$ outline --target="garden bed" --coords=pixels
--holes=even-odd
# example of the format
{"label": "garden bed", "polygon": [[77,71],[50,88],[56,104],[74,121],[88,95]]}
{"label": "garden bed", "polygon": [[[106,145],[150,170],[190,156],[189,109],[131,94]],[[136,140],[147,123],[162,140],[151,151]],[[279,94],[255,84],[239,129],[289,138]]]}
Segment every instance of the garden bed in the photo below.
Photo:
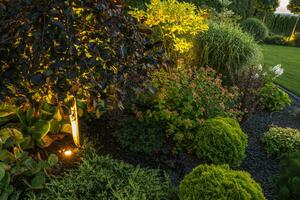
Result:
{"label": "garden bed", "polygon": [[[268,157],[267,153],[261,141],[261,137],[268,129],[272,125],[277,125],[283,127],[288,127],[300,129],[300,121],[294,115],[294,110],[300,105],[300,101],[292,97],[293,101],[292,105],[284,109],[283,111],[271,113],[263,111],[257,111],[249,116],[241,124],[242,128],[248,135],[248,139],[247,155],[242,164],[238,169],[244,170],[250,172],[254,179],[261,184],[267,199],[274,199],[275,190],[274,189],[273,178],[279,171],[279,159]],[[96,120],[87,125],[91,128],[86,130],[87,134],[98,138],[94,140],[98,142],[96,145],[98,152],[103,155],[109,154],[114,158],[136,165],[148,168],[159,168],[166,171],[171,175],[172,181],[175,185],[179,185],[184,176],[197,166],[204,162],[189,154],[183,153],[176,155],[172,155],[172,144],[165,145],[163,150],[151,156],[134,153],[122,148],[113,138],[112,133],[115,129],[117,122],[107,118],[100,120]],[[106,122],[110,120],[110,124]]]}

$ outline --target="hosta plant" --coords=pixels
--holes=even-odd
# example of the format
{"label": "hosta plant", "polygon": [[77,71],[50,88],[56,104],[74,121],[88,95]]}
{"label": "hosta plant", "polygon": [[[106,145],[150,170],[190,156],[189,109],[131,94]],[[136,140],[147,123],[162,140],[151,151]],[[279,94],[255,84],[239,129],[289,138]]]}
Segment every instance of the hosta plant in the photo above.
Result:
{"label": "hosta plant", "polygon": [[272,112],[277,111],[283,110],[285,107],[290,105],[292,101],[291,100],[288,94],[278,86],[271,82],[270,82],[266,84],[261,88],[260,93],[259,105],[264,109]]}

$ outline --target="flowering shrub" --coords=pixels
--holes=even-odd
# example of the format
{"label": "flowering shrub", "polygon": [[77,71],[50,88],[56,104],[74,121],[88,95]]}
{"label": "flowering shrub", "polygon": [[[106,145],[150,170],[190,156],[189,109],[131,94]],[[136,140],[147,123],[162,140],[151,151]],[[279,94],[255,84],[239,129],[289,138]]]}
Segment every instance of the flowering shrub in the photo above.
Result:
{"label": "flowering shrub", "polygon": [[291,104],[291,100],[288,94],[284,91],[278,87],[278,86],[271,82],[268,82],[262,89],[261,87],[260,94],[259,105],[264,109],[271,111],[279,111],[283,109],[287,106]]}
{"label": "flowering shrub", "polygon": [[290,128],[272,127],[269,131],[265,133],[263,137],[263,141],[265,142],[266,148],[269,155],[275,155],[280,156],[284,154],[285,153],[290,153],[298,151],[300,151],[300,132],[299,130]]}
{"label": "flowering shrub", "polygon": [[208,26],[205,21],[205,12],[201,11],[197,11],[196,5],[190,3],[182,2],[179,3],[177,0],[151,0],[150,4],[147,4],[146,11],[136,9],[130,12],[131,15],[135,17],[138,21],[142,22],[145,26],[150,27],[153,31],[153,38],[163,41],[166,55],[169,59],[172,53],[176,55],[186,53],[190,51],[193,46],[193,39],[196,34],[203,31],[207,30]]}
{"label": "flowering shrub", "polygon": [[136,115],[139,117],[149,118],[158,122],[161,126],[165,126],[167,135],[173,139],[176,145],[178,150],[185,149],[192,150],[192,143],[199,127],[206,119],[218,116],[231,117],[236,117],[240,114],[237,99],[238,94],[235,88],[229,89],[222,86],[221,78],[217,75],[215,71],[209,68],[205,69],[203,68],[196,70],[189,68],[190,69],[178,70],[174,69],[166,72],[162,70],[154,74],[151,81],[149,83],[149,91],[141,93],[134,108]]}

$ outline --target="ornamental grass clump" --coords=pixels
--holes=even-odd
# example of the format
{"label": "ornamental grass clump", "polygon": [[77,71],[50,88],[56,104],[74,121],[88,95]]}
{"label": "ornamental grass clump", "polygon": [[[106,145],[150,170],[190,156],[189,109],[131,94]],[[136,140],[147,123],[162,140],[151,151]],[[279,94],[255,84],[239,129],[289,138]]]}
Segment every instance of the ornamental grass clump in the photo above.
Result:
{"label": "ornamental grass clump", "polygon": [[179,194],[180,200],[266,200],[263,193],[262,189],[259,184],[254,181],[251,177],[249,173],[235,170],[231,170],[228,165],[208,165],[200,165],[192,170],[193,171],[186,175],[183,180],[180,184],[179,190]]}
{"label": "ornamental grass clump", "polygon": [[265,144],[265,147],[267,151],[270,156],[277,156],[279,157],[286,153],[290,153],[298,151],[300,151],[300,131],[296,129],[289,128],[275,127],[271,127],[264,135],[262,140]]}
{"label": "ornamental grass clump", "polygon": [[208,31],[203,32],[198,34],[195,45],[195,65],[201,67],[213,67],[217,72],[222,74],[224,80],[228,83],[234,83],[241,70],[243,68],[261,63],[263,57],[262,52],[259,46],[249,34],[245,33],[239,28],[233,25],[226,23],[220,23],[210,22]]}
{"label": "ornamental grass clump", "polygon": [[200,159],[204,159],[215,164],[228,164],[231,166],[238,166],[242,161],[245,156],[245,152],[247,145],[247,136],[241,129],[239,123],[235,119],[227,118],[222,118],[218,117],[216,118],[208,119],[199,129],[195,136],[194,145],[194,149],[195,153]]}
{"label": "ornamental grass clump", "polygon": [[140,22],[147,27],[151,28],[153,32],[152,37],[153,41],[163,41],[164,50],[167,58],[176,58],[182,54],[187,54],[192,49],[193,45],[193,40],[196,34],[204,31],[208,29],[208,26],[205,20],[205,12],[197,9],[197,8],[193,3],[179,2],[176,0],[151,0],[149,4],[146,5],[146,10],[142,10],[136,9],[128,12],[133,16]]}

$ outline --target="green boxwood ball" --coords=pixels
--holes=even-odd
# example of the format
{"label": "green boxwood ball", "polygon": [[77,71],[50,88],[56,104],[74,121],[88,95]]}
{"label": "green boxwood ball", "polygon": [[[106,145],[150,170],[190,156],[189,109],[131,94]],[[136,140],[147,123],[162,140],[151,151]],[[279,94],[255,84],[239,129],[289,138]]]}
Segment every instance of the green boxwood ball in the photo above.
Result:
{"label": "green boxwood ball", "polygon": [[195,154],[201,159],[205,159],[216,164],[228,164],[231,166],[239,166],[245,156],[245,152],[247,144],[247,135],[242,131],[238,122],[234,119],[217,117],[217,118],[208,119],[204,124],[199,130],[195,138],[194,146]]}
{"label": "green boxwood ball", "polygon": [[190,173],[185,176],[183,180],[180,184],[179,190],[179,194],[180,200],[265,200],[262,190],[259,184],[255,182],[247,172],[231,170],[228,165],[208,165],[200,165],[197,167]]}

